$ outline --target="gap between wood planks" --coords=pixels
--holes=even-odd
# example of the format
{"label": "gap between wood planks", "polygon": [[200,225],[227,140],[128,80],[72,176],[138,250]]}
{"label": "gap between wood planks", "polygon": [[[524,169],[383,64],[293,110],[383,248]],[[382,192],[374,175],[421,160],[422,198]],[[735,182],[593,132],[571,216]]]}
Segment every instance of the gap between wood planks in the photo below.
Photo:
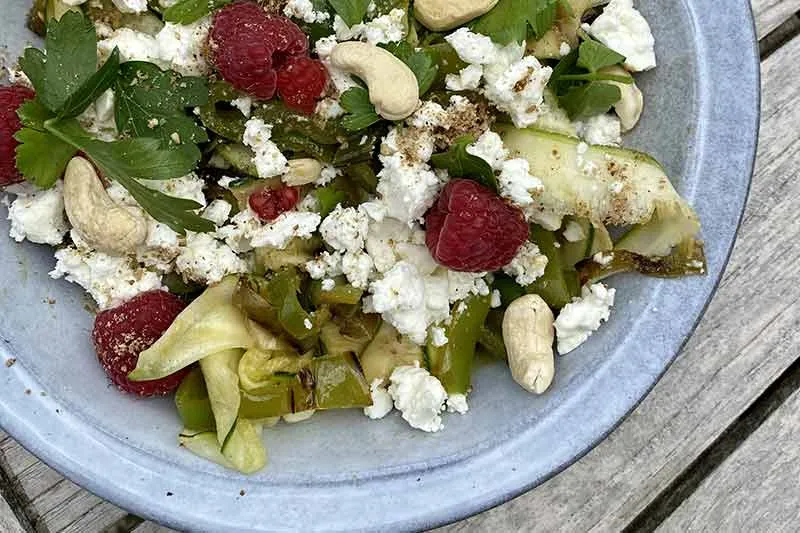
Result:
{"label": "gap between wood planks", "polygon": [[[624,533],[651,533],[688,498],[692,495],[706,477],[718,467],[754,432],[767,420],[772,413],[800,388],[800,358],[791,365],[701,454],[668,486],[625,528]],[[760,58],[762,62],[774,52],[800,34],[800,11],[791,17],[759,41]]]}

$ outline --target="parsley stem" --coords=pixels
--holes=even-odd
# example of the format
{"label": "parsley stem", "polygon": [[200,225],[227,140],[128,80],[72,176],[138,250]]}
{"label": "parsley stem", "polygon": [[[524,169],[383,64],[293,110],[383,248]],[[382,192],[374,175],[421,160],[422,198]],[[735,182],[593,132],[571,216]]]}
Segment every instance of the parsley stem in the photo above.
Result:
{"label": "parsley stem", "polygon": [[627,84],[632,84],[633,80],[631,77],[611,74],[591,73],[585,74],[574,74],[560,75],[557,80],[578,81],[612,81]]}

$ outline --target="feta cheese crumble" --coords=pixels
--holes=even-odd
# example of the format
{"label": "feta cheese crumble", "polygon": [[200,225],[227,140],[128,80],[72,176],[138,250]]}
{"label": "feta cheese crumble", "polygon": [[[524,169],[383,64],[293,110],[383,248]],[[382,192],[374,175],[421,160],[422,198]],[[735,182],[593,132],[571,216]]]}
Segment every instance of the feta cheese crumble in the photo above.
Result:
{"label": "feta cheese crumble", "polygon": [[614,303],[615,289],[610,289],[601,283],[582,286],[581,297],[575,299],[564,307],[554,323],[557,335],[557,344],[559,353],[563,355],[575,349],[588,339],[591,334],[598,329],[603,321],[607,321],[610,316],[610,310]]}
{"label": "feta cheese crumble", "polygon": [[390,413],[393,408],[393,401],[391,396],[384,385],[382,379],[376,378],[370,385],[370,393],[372,401],[372,405],[364,408],[364,414],[371,419],[375,420],[383,418]]}
{"label": "feta cheese crumble", "polygon": [[138,267],[130,258],[109,256],[100,252],[70,246],[56,251],[55,256],[57,263],[49,275],[55,279],[63,278],[84,288],[96,302],[101,310],[115,307],[143,292],[162,289],[160,274]]}
{"label": "feta cheese crumble", "polygon": [[402,366],[395,368],[390,377],[391,384],[387,390],[394,402],[394,406],[401,412],[402,416],[412,427],[428,432],[436,432],[442,430],[443,426],[441,414],[445,407],[447,395],[441,383],[425,369],[419,368],[418,364],[414,366]]}
{"label": "feta cheese crumble", "polygon": [[252,161],[255,165],[260,178],[267,178],[280,175],[286,172],[287,168],[287,160],[276,144],[271,141],[272,126],[266,124],[263,120],[256,118],[251,118],[246,122],[244,135],[242,140],[244,144],[252,149],[255,154]]}
{"label": "feta cheese crumble", "polygon": [[253,100],[250,96],[242,96],[237,98],[236,98],[230,102],[231,105],[239,110],[246,118],[250,118],[252,112]]}
{"label": "feta cheese crumble", "polygon": [[320,224],[320,232],[324,241],[334,249],[340,251],[348,251],[353,252],[363,248],[366,236],[369,229],[369,218],[367,214],[354,207],[343,208],[340,203]]}
{"label": "feta cheese crumble", "polygon": [[465,414],[470,410],[467,401],[467,396],[464,394],[456,393],[448,396],[447,401],[447,411],[451,413]]}
{"label": "feta cheese crumble", "polygon": [[438,347],[445,346],[449,340],[443,327],[433,327],[430,332],[431,342],[433,346]]}
{"label": "feta cheese crumble", "polygon": [[176,269],[185,279],[206,284],[213,284],[222,280],[226,275],[247,272],[249,268],[247,263],[243,260],[226,244],[215,239],[212,235],[205,233],[188,233],[185,246],[181,250],[175,262]]}
{"label": "feta cheese crumble", "polygon": [[463,85],[477,86],[475,80],[482,74],[484,84],[481,92],[500,110],[509,114],[516,127],[526,127],[535,123],[539,115],[539,109],[543,101],[544,91],[552,73],[552,68],[541,65],[534,56],[525,56],[525,46],[513,43],[504,47],[492,42],[489,37],[474,33],[467,28],[461,28],[444,38],[454,49],[461,60],[470,65],[456,75],[447,76],[446,82],[452,91]]}
{"label": "feta cheese crumble", "polygon": [[330,17],[329,13],[315,10],[311,0],[289,0],[286,5],[283,11],[284,15],[302,20],[308,23],[321,23],[327,21]]}
{"label": "feta cheese crumble", "polygon": [[648,70],[656,67],[656,58],[654,49],[655,41],[648,23],[639,11],[633,7],[633,0],[612,0],[590,26],[589,33],[594,37],[611,49],[626,57],[624,65],[628,70],[636,72]]}
{"label": "feta cheese crumble", "polygon": [[537,245],[529,241],[524,243],[517,254],[511,262],[503,268],[504,272],[515,279],[518,284],[522,286],[527,286],[543,275],[548,262],[547,256],[541,253]]}
{"label": "feta cheese crumble", "polygon": [[54,187],[44,190],[31,190],[29,194],[20,194],[9,206],[7,219],[11,222],[9,234],[17,243],[27,240],[33,243],[55,245],[62,243],[64,236],[69,229],[64,213],[63,185],[59,180]]}
{"label": "feta cheese crumble", "polygon": [[389,13],[375,18],[369,21],[356,24],[350,28],[339,15],[334,16],[333,28],[339,41],[360,39],[374,45],[399,41],[404,38],[407,30],[406,13],[405,9],[392,9]]}
{"label": "feta cheese crumble", "polygon": [[584,122],[578,122],[576,125],[578,135],[591,145],[601,145],[618,146],[622,143],[621,130],[621,124],[620,120],[617,116],[610,114],[601,114],[589,118]]}
{"label": "feta cheese crumble", "polygon": [[206,17],[193,23],[185,25],[167,22],[156,36],[156,40],[158,47],[158,55],[164,66],[185,76],[207,76],[210,72],[210,67],[206,59],[206,45],[211,26],[211,17]]}

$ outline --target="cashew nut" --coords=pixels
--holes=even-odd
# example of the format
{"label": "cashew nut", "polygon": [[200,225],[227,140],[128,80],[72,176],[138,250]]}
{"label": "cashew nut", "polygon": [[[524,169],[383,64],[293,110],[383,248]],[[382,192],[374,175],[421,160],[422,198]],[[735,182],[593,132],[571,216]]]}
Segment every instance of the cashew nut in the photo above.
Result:
{"label": "cashew nut", "polygon": [[[640,119],[644,104],[643,94],[633,81],[629,84],[614,82],[609,82],[619,87],[621,94],[621,98],[614,107],[616,112],[620,119],[621,127],[623,132],[629,131],[634,128]],[[603,68],[601,73],[622,76],[631,77],[629,73],[623,68],[619,66]]]}
{"label": "cashew nut", "polygon": [[457,27],[490,11],[500,0],[415,0],[414,5],[414,14],[418,21],[432,31],[446,31]]}
{"label": "cashew nut", "polygon": [[375,107],[377,113],[383,117],[392,121],[405,119],[415,111],[419,104],[419,89],[416,77],[408,66],[388,51],[371,44],[353,41],[340,43],[333,50],[330,56],[330,62],[334,67],[355,75],[362,79],[368,86],[370,100]]}
{"label": "cashew nut", "polygon": [[137,209],[115,204],[108,195],[91,163],[84,158],[74,157],[67,166],[64,178],[64,200],[67,217],[80,238],[93,248],[101,252],[113,255],[124,255],[133,251],[146,240],[148,229],[147,222],[143,214]]}
{"label": "cashew nut", "polygon": [[525,389],[536,394],[542,394],[552,383],[555,371],[553,350],[554,332],[554,317],[549,307],[539,295],[525,295],[512,302],[506,310],[502,325],[503,337],[506,347],[509,365],[514,380]]}
{"label": "cashew nut", "polygon": [[303,158],[288,161],[288,169],[281,179],[286,185],[293,186],[300,186],[312,183],[318,180],[322,172],[322,164],[317,160],[310,158]]}

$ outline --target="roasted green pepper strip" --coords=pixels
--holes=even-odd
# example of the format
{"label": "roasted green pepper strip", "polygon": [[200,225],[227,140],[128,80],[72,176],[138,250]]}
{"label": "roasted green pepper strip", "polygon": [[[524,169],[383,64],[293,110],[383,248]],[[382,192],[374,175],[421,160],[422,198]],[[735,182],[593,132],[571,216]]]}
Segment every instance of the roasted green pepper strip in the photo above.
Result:
{"label": "roasted green pepper strip", "polygon": [[485,322],[482,326],[478,342],[482,348],[494,358],[505,360],[507,358],[507,354],[502,334],[502,323],[505,312],[501,309],[492,309],[488,314]]}
{"label": "roasted green pepper strip", "polygon": [[427,351],[432,374],[440,380],[448,394],[466,394],[470,388],[471,376],[477,341],[481,333],[481,328],[485,321],[490,308],[490,296],[474,296],[470,297],[455,305],[451,315],[450,325],[446,329],[448,343],[440,347],[433,346],[429,341]]}
{"label": "roasted green pepper strip", "polygon": [[650,258],[624,250],[618,250],[602,252],[598,258],[600,262],[596,261],[592,258],[582,262],[577,265],[582,283],[593,283],[619,273],[634,272],[653,277],[669,278],[694,275],[704,275],[707,269],[703,243],[698,240],[690,239],[677,246],[669,256],[654,258]]}
{"label": "roasted green pepper strip", "polygon": [[211,431],[215,430],[216,425],[203,375],[199,368],[194,368],[182,381],[176,392],[175,403],[184,427],[191,431],[198,432]]}
{"label": "roasted green pepper strip", "polygon": [[554,233],[546,230],[537,225],[532,225],[530,238],[549,259],[544,274],[532,284],[526,287],[527,292],[540,295],[548,304],[551,308],[560,309],[570,302],[574,296],[578,295],[580,287],[576,271],[566,270],[562,260],[560,251],[556,246],[556,237]]}
{"label": "roasted green pepper strip", "polygon": [[276,417],[293,413],[292,402],[292,394],[289,382],[277,383],[270,387],[266,387],[260,390],[258,394],[252,394],[241,390],[241,401],[239,413],[239,417],[250,419],[262,419]]}
{"label": "roasted green pepper strip", "polygon": [[296,271],[287,268],[282,270],[274,275],[267,285],[266,292],[267,299],[277,311],[278,319],[284,330],[295,339],[302,340],[319,334],[319,328],[315,323],[314,318],[303,308],[298,299],[299,279]]}
{"label": "roasted green pepper strip", "polygon": [[325,304],[337,304],[354,305],[360,302],[363,293],[363,289],[358,289],[347,283],[341,278],[335,280],[336,284],[331,290],[322,290],[322,280],[314,280],[311,284],[311,301],[315,307]]}
{"label": "roasted green pepper strip", "polygon": [[320,409],[340,409],[366,407],[372,404],[369,387],[363,375],[357,367],[352,355],[348,354],[322,356],[313,360],[312,369],[314,380],[314,395],[316,407]]}
{"label": "roasted green pepper strip", "polygon": [[273,331],[280,333],[283,331],[281,323],[278,317],[278,313],[274,306],[269,302],[265,296],[267,280],[254,276],[246,276],[241,279],[233,297],[233,303],[243,310],[248,317]]}

